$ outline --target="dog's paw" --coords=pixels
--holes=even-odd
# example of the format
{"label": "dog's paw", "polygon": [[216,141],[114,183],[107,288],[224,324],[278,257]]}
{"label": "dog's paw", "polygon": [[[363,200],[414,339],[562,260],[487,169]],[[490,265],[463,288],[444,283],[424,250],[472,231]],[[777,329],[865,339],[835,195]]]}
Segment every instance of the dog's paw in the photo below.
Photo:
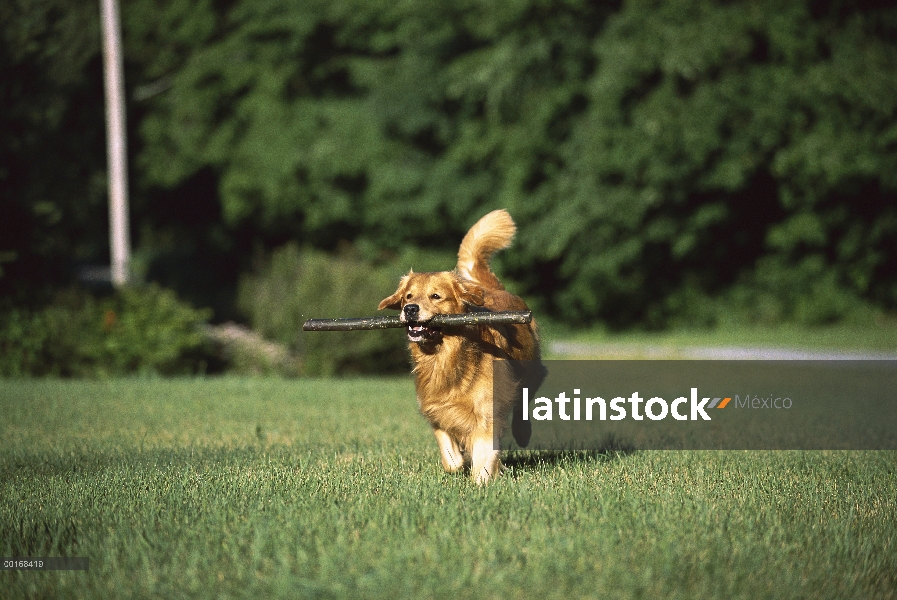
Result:
{"label": "dog's paw", "polygon": [[456,473],[464,469],[463,463],[459,463],[447,464],[443,459],[442,466],[446,473]]}
{"label": "dog's paw", "polygon": [[500,476],[502,470],[500,462],[497,464],[492,466],[486,465],[471,473],[472,479],[475,484],[479,486],[483,486],[495,480]]}

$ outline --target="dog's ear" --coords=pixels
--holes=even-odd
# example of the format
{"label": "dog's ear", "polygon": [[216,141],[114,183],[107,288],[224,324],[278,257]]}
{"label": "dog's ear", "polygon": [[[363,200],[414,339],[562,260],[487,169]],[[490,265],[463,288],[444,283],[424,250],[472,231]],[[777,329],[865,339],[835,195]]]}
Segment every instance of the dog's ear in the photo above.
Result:
{"label": "dog's ear", "polygon": [[394,310],[401,310],[401,302],[405,287],[409,277],[407,275],[402,278],[395,293],[381,301],[378,306],[378,311],[387,308]]}
{"label": "dog's ear", "polygon": [[398,291],[397,292],[381,301],[378,306],[378,310],[382,310],[387,308],[395,310],[399,310],[401,307],[401,296]]}
{"label": "dog's ear", "polygon": [[475,306],[483,306],[485,303],[485,292],[483,288],[470,282],[464,282],[456,281],[456,285],[458,290],[458,295],[462,303]]}

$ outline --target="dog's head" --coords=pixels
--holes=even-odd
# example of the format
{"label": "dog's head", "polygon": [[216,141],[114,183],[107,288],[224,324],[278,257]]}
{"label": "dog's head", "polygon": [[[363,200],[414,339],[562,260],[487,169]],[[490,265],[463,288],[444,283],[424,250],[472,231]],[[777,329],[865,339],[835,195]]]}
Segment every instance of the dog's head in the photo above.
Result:
{"label": "dog's head", "polygon": [[380,302],[378,309],[390,308],[400,311],[400,321],[407,323],[408,341],[419,343],[437,343],[443,335],[439,327],[428,327],[427,323],[435,314],[457,314],[465,312],[468,306],[482,306],[485,300],[483,288],[469,281],[465,281],[452,272],[415,273],[412,271],[401,280],[395,293]]}

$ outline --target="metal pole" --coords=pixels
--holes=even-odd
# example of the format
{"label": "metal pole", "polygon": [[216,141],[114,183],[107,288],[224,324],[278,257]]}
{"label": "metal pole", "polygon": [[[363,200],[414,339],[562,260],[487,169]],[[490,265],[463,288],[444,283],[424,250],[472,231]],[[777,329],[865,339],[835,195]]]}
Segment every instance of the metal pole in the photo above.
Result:
{"label": "metal pole", "polygon": [[101,0],[101,9],[103,28],[104,75],[106,103],[108,176],[109,182],[110,247],[111,261],[110,269],[112,283],[117,289],[128,283],[130,254],[128,206],[128,184],[125,105],[120,31],[117,0]]}

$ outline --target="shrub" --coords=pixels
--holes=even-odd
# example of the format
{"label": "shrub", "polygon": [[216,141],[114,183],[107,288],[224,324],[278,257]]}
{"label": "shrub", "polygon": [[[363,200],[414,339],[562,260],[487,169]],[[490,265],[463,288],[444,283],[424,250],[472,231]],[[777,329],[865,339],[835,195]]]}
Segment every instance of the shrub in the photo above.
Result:
{"label": "shrub", "polygon": [[310,375],[328,375],[332,374],[406,372],[408,368],[406,337],[398,330],[339,332],[302,332],[301,327],[305,319],[363,316],[375,315],[379,301],[393,292],[401,276],[412,266],[417,270],[438,270],[454,267],[454,260],[447,255],[417,253],[404,255],[381,264],[373,264],[350,252],[332,255],[289,244],[273,252],[254,274],[246,276],[241,280],[237,301],[253,327],[267,338],[284,344],[301,355],[304,373]]}
{"label": "shrub", "polygon": [[85,293],[71,290],[59,295],[52,304],[38,311],[13,309],[0,319],[0,376],[39,376],[43,375],[100,377],[131,374],[184,374],[203,370],[206,341],[200,327],[210,316],[210,311],[195,309],[179,300],[173,292],[154,285],[142,287],[129,287],[104,298],[97,298]]}
{"label": "shrub", "polygon": [[680,327],[748,326],[791,323],[809,327],[824,326],[840,322],[844,323],[867,324],[881,317],[881,309],[868,302],[848,286],[818,257],[806,257],[796,267],[772,255],[759,260],[756,270],[742,278],[718,296],[713,297],[694,287],[688,287],[668,297],[665,304],[667,312],[654,321]]}

